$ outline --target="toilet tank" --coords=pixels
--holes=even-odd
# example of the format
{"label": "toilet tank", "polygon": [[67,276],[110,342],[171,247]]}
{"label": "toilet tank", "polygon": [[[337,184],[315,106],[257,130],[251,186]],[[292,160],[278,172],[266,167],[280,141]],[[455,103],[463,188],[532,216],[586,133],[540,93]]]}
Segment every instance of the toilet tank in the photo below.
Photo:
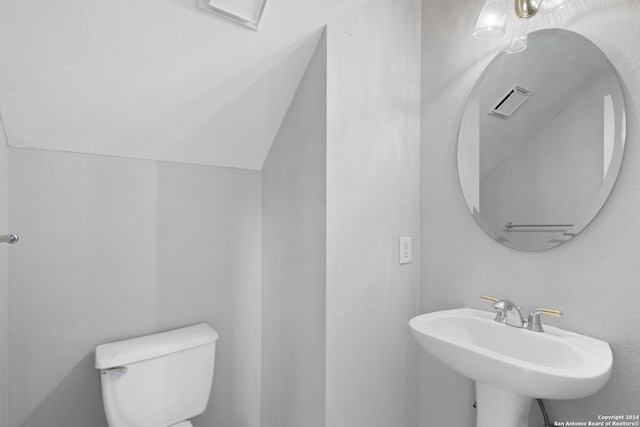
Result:
{"label": "toilet tank", "polygon": [[100,370],[104,409],[110,427],[167,427],[200,414],[205,410],[209,399],[214,371],[215,349],[218,333],[205,323],[156,334],[101,345],[96,348],[95,357],[95,367]]}

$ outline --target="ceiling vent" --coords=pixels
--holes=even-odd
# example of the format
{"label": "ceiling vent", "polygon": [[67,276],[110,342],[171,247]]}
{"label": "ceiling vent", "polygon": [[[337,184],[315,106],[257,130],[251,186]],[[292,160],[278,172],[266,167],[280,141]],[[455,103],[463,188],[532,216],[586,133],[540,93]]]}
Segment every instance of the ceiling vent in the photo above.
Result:
{"label": "ceiling vent", "polygon": [[532,93],[532,92],[516,85],[511,89],[507,95],[503,97],[491,111],[491,114],[503,117],[509,117],[525,102]]}

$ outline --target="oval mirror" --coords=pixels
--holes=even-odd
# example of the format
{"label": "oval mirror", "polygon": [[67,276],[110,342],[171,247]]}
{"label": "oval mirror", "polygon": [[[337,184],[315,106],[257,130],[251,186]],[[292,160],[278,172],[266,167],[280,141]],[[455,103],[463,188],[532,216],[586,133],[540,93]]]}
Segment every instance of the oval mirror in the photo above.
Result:
{"label": "oval mirror", "polygon": [[487,67],[474,87],[466,106],[460,128],[458,146],[458,170],[464,197],[469,210],[478,223],[491,238],[508,247],[528,251],[548,249],[568,241],[578,233],[593,219],[605,202],[616,180],[623,156],[625,136],[625,112],[622,91],[614,68],[600,49],[583,36],[565,30],[551,29],[529,33],[527,48],[519,53],[500,52]]}

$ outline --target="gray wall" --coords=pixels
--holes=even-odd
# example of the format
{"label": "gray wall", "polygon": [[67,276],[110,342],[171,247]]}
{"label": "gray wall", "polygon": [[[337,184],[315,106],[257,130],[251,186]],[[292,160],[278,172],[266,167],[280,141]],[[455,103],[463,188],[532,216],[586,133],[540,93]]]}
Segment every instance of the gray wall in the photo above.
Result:
{"label": "gray wall", "polygon": [[[408,321],[418,311],[419,291],[419,216],[420,96],[420,1],[400,1],[369,1],[352,31],[346,33],[335,27],[328,27],[327,179],[327,426],[412,427],[416,422],[416,393],[417,345],[409,332]],[[414,263],[399,265],[399,237],[413,236]]]}
{"label": "gray wall", "polygon": [[261,427],[320,427],[325,425],[325,336],[326,230],[326,39],[324,35],[318,45],[272,147],[263,169],[263,253],[262,372],[262,392]]}
{"label": "gray wall", "polygon": [[95,346],[99,344],[205,321],[220,333],[212,397],[206,413],[196,419],[196,425],[253,427],[259,425],[260,323],[261,178],[259,172],[99,156],[12,148],[10,153],[10,222],[22,239],[10,252],[9,321],[9,427],[107,426],[102,406],[98,371],[93,368]]}
{"label": "gray wall", "polygon": [[[562,318],[545,320],[550,324],[599,338],[610,343],[614,354],[614,366],[612,380],[594,396],[580,400],[547,402],[551,420],[574,421],[597,421],[598,414],[634,414],[638,412],[640,374],[637,361],[640,348],[640,286],[637,281],[640,276],[640,218],[637,213],[640,208],[640,164],[638,108],[640,104],[640,61],[637,54],[640,48],[640,9],[634,0],[608,1],[572,1],[561,14],[564,20],[554,23],[589,37],[605,52],[621,76],[627,108],[627,145],[621,173],[607,204],[591,224],[572,241],[553,249],[535,253],[526,253],[506,248],[491,240],[477,225],[466,208],[458,180],[456,161],[458,128],[467,97],[483,69],[500,48],[500,42],[479,42],[471,34],[483,0],[463,0],[455,2],[423,2],[422,107],[422,262],[422,312],[466,306],[491,310],[479,297],[484,294],[513,299],[526,312],[536,307],[561,308],[566,315]],[[420,426],[446,425],[471,426],[476,422],[471,406],[474,396],[473,383],[446,368],[422,352],[420,391]],[[534,425],[541,425],[538,409],[533,408]]]}
{"label": "gray wall", "polygon": [[[264,168],[263,309],[263,352],[262,415],[263,427],[300,426],[414,426],[416,422],[416,393],[417,345],[409,333],[407,321],[418,312],[419,290],[419,90],[420,2],[377,1],[367,5],[354,28],[348,34],[333,26],[327,27],[326,56],[323,41],[309,67]],[[400,236],[414,236],[414,264],[399,265],[398,248]]]}
{"label": "gray wall", "polygon": [[[7,367],[8,343],[7,339],[8,333],[8,250],[9,248],[7,244],[0,244],[0,426],[5,426],[8,412],[7,404]],[[8,150],[4,134],[4,125],[0,116],[0,160],[0,234],[8,233],[8,183],[9,179],[8,170]]]}

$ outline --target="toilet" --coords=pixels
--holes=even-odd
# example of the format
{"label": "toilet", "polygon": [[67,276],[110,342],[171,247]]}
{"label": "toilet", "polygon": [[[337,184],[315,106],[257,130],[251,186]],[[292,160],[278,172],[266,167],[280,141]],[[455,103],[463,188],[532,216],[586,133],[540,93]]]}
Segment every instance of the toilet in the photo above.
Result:
{"label": "toilet", "polygon": [[203,323],[156,334],[100,345],[95,350],[95,366],[100,372],[104,410],[110,427],[193,427],[189,419],[203,413],[209,400],[214,370],[215,350],[218,333],[206,324]]}

